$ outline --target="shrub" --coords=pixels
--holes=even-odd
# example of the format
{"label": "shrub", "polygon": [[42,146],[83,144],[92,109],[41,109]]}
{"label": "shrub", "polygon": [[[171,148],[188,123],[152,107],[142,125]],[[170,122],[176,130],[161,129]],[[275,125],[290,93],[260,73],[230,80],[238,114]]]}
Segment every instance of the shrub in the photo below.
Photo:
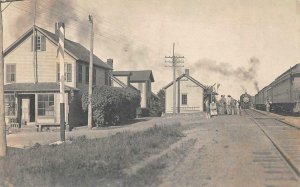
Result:
{"label": "shrub", "polygon": [[158,96],[156,96],[152,94],[151,97],[151,105],[150,109],[149,113],[150,111],[150,116],[161,116],[162,114],[165,110],[165,94],[163,90],[160,90],[157,95]]}
{"label": "shrub", "polygon": [[[93,88],[92,101],[91,99],[93,111],[93,123],[97,126],[102,126],[115,125],[121,122],[126,120],[135,118],[136,113],[136,109],[139,107],[141,98],[139,92],[136,91],[130,88],[121,88],[106,86],[96,86]],[[82,96],[82,106],[85,111],[88,107],[88,92],[85,92]]]}

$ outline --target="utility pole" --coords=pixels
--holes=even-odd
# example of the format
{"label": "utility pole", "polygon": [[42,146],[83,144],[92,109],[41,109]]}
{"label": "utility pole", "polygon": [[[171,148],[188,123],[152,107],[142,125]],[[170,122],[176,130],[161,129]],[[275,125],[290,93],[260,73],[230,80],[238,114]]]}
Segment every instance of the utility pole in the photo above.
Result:
{"label": "utility pole", "polygon": [[92,89],[93,83],[93,47],[94,39],[93,22],[93,18],[90,14],[89,16],[90,28],[90,55],[89,72],[89,81],[88,98],[88,128],[92,129],[92,95],[93,87]]}
{"label": "utility pole", "polygon": [[7,152],[6,130],[5,117],[4,97],[4,66],[3,47],[3,29],[2,10],[2,3],[9,2],[20,1],[22,0],[1,0],[0,3],[0,158],[6,156]]}
{"label": "utility pole", "polygon": [[[183,56],[175,56],[175,43],[173,43],[173,54],[172,56],[168,56],[167,58],[167,56],[164,58],[171,59],[171,61],[165,61],[170,63],[173,64],[169,67],[172,67],[173,71],[173,114],[176,114],[176,68],[178,67],[182,67],[183,66],[178,66],[179,63],[184,63],[184,61],[179,59],[181,59],[185,57]],[[179,112],[179,104],[181,103],[178,103],[178,110],[177,112]]]}
{"label": "utility pole", "polygon": [[33,9],[34,7],[33,22],[33,33],[32,42],[33,46],[32,44],[33,50],[32,48],[33,52],[33,59],[34,75],[34,83],[37,83],[38,82],[37,75],[37,57],[36,40],[36,27],[35,29],[36,23],[36,6],[37,0],[34,0],[34,5]]}
{"label": "utility pole", "polygon": [[58,51],[60,67],[60,133],[61,141],[65,141],[65,74],[65,70],[64,53],[65,49],[64,51],[65,30],[65,26],[64,23],[60,22],[56,22],[59,35]]}

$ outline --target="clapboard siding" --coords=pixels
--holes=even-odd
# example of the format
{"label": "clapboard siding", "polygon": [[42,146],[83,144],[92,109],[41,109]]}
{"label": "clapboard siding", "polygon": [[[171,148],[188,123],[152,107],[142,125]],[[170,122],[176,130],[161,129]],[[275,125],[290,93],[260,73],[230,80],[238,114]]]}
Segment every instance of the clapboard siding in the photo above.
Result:
{"label": "clapboard siding", "polygon": [[[56,82],[57,80],[57,64],[59,63],[59,59],[57,56],[57,46],[48,39],[46,39],[46,51],[37,52],[38,76],[38,81],[41,82]],[[74,82],[75,76],[75,59],[66,53],[65,54],[64,56],[65,60],[65,64],[72,64],[72,82],[67,82],[66,80],[65,84],[72,87],[75,87],[75,80]]]}
{"label": "clapboard siding", "polygon": [[[31,37],[29,38],[28,38],[19,46],[13,51],[6,56],[4,60],[5,60],[5,67],[4,72],[6,72],[6,64],[16,64],[16,82],[21,82],[25,83],[34,82],[34,77],[33,58],[33,54],[31,51]],[[7,83],[6,76],[5,77],[5,84]]]}
{"label": "clapboard siding", "polygon": [[96,76],[96,85],[105,85],[105,70],[101,68],[97,67],[95,67],[96,71],[97,71]]}
{"label": "clapboard siding", "polygon": [[[5,58],[5,64],[16,64],[16,83],[27,83],[34,82],[34,78],[33,51],[31,50],[32,38],[31,35],[19,45],[15,50],[8,54]],[[46,39],[46,51],[37,51],[37,68],[38,82],[57,82],[57,63],[60,61],[57,57],[57,46],[53,43],[50,40]],[[75,63],[75,59],[66,53],[65,54],[65,63],[69,63],[72,64],[72,82],[66,82],[66,85],[73,87],[75,87],[75,70],[76,72]],[[6,65],[5,67],[5,73],[6,71]],[[4,83],[7,83],[6,79]]]}
{"label": "clapboard siding", "polygon": [[[196,84],[192,81],[191,80],[184,77],[176,81],[176,100],[175,98],[176,104],[176,108],[177,110],[179,105],[180,109],[180,113],[203,112],[203,106],[204,100],[203,102],[204,93],[204,89]],[[173,111],[173,84],[165,89],[166,96],[165,103],[165,107],[166,113],[172,113]],[[182,102],[182,94],[186,94],[187,96],[187,104],[183,105]],[[178,85],[181,87],[178,91]],[[179,97],[179,101],[178,103],[178,99]],[[179,85],[178,83],[180,80]]]}

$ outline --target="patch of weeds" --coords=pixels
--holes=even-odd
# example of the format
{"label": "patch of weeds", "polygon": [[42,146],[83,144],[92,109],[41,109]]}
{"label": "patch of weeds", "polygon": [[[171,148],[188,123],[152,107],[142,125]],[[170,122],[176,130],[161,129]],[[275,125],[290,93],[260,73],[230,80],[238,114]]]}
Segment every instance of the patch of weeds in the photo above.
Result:
{"label": "patch of weeds", "polygon": [[124,180],[123,186],[158,186],[162,182],[160,176],[162,176],[164,170],[172,165],[175,168],[174,163],[180,163],[180,161],[184,159],[188,153],[189,149],[194,145],[196,141],[195,139],[191,139],[191,140],[182,143],[181,146],[175,149],[167,154],[156,160],[151,163],[144,168],[137,172],[135,175],[126,177]]}
{"label": "patch of weeds", "polygon": [[[113,180],[124,177],[122,170],[152,154],[157,154],[179,140],[183,135],[180,124],[176,125],[156,126],[152,127],[145,131],[133,133],[126,131],[109,137],[98,139],[88,139],[84,136],[77,138],[70,138],[73,144],[63,144],[55,146],[46,145],[46,146],[37,145],[31,148],[23,150],[16,150],[8,152],[8,156],[0,161],[0,176],[8,181],[14,186],[97,186],[102,179],[109,179]],[[161,168],[158,165],[153,168]]]}

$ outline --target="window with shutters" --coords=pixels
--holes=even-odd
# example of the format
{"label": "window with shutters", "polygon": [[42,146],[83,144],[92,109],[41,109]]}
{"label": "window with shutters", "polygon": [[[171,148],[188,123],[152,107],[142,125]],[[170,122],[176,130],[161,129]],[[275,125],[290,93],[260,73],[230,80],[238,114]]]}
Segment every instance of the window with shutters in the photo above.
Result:
{"label": "window with shutters", "polygon": [[36,39],[36,49],[37,51],[41,51],[42,48],[41,45],[42,42],[40,41],[42,40],[41,37],[42,36],[37,36]]}
{"label": "window with shutters", "polygon": [[16,82],[16,65],[14,64],[7,64],[6,67],[6,81],[7,83],[11,83]]}
{"label": "window with shutters", "polygon": [[[35,50],[38,51],[46,51],[46,41],[45,36],[36,36],[35,40]],[[32,46],[32,50],[34,47],[34,46]]]}

